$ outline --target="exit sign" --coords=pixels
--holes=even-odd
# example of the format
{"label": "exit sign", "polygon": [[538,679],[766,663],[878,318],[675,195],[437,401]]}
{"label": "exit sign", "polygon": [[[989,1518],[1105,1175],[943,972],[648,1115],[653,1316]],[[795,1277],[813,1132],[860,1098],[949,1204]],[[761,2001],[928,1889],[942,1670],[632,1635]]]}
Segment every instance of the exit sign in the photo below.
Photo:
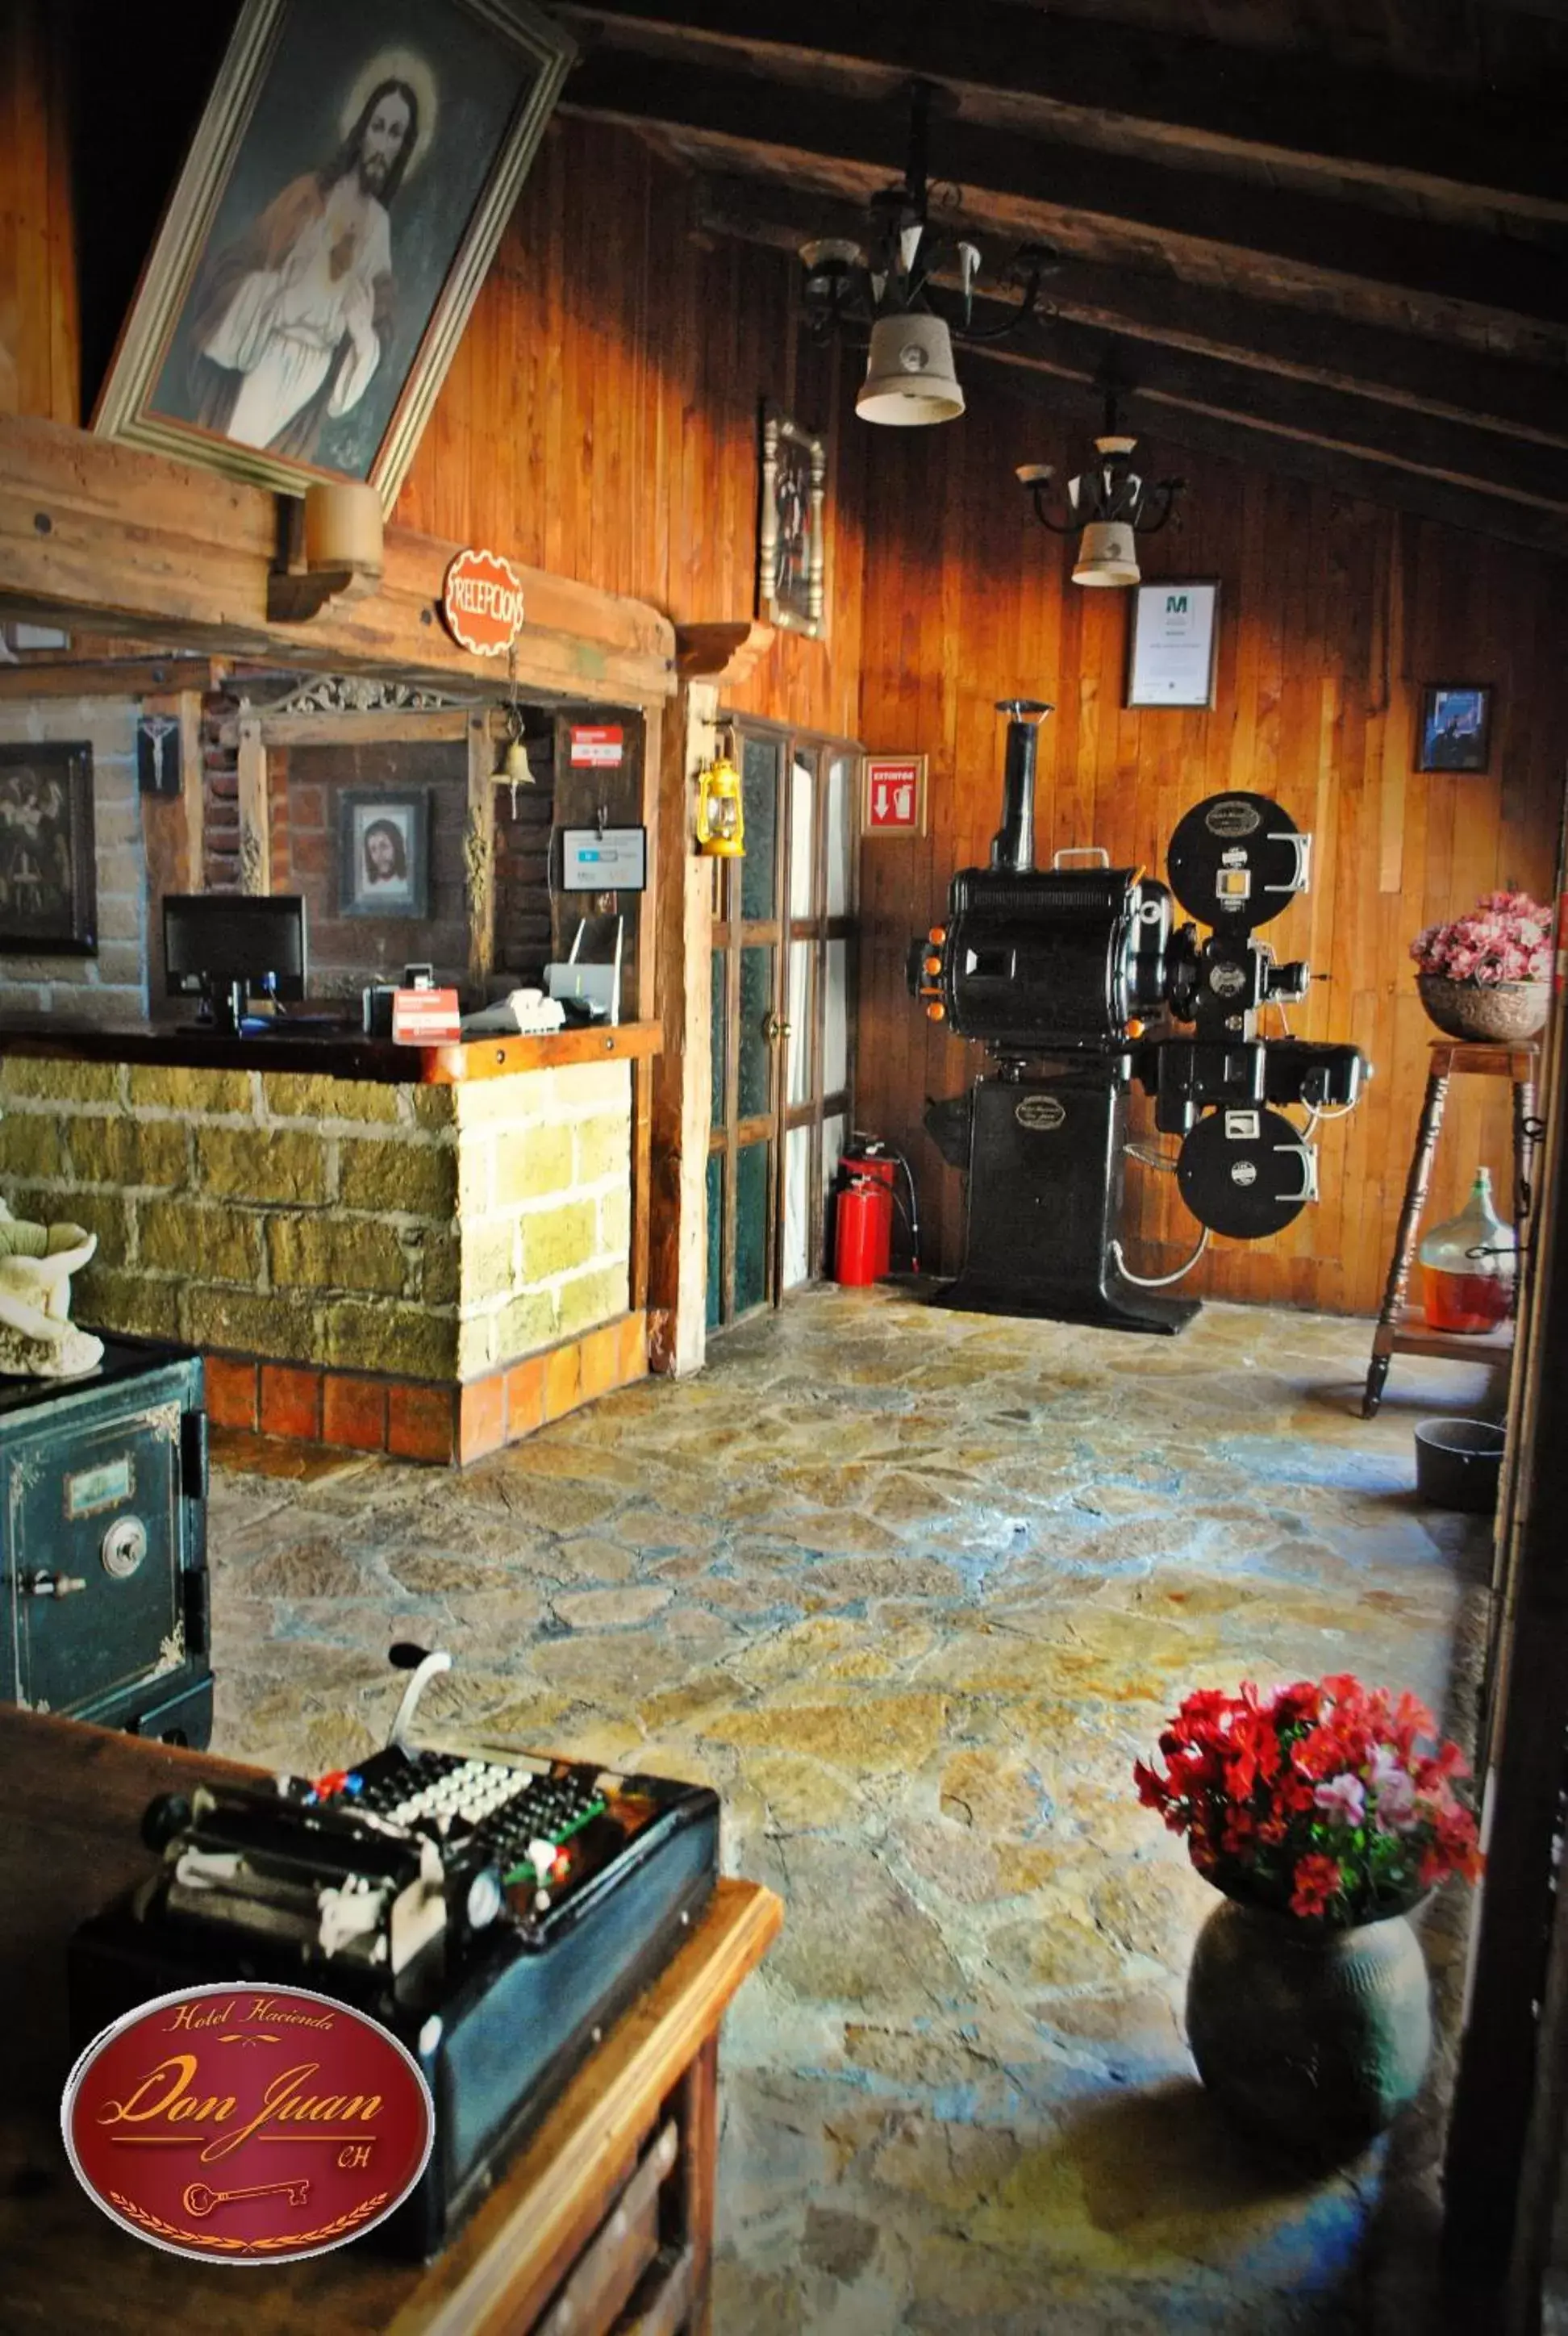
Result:
{"label": "exit sign", "polygon": [[924,755],[868,755],[863,761],[862,834],[923,836],[926,832],[926,759]]}

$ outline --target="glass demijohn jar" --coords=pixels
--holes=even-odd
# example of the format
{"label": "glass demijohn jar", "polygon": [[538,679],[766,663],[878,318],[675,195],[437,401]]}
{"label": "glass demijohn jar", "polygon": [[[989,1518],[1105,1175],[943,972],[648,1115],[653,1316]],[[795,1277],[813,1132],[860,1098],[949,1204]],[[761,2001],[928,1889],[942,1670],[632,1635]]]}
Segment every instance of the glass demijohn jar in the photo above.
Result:
{"label": "glass demijohn jar", "polygon": [[1500,1219],[1494,1208],[1489,1169],[1479,1167],[1466,1206],[1458,1215],[1427,1233],[1419,1246],[1427,1325],[1438,1330],[1478,1334],[1489,1331],[1507,1318],[1512,1302],[1515,1269],[1515,1237],[1512,1227]]}

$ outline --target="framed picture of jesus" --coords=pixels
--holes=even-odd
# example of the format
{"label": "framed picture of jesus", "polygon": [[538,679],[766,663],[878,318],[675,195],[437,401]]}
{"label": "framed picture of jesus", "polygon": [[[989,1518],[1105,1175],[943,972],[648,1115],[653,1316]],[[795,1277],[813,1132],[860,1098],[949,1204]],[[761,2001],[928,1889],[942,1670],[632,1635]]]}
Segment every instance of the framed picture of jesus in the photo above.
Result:
{"label": "framed picture of jesus", "polygon": [[524,0],[246,0],[141,284],[93,420],[95,431],[211,465],[274,490],[299,492],[316,478],[370,482],[390,510],[575,50],[567,35]]}

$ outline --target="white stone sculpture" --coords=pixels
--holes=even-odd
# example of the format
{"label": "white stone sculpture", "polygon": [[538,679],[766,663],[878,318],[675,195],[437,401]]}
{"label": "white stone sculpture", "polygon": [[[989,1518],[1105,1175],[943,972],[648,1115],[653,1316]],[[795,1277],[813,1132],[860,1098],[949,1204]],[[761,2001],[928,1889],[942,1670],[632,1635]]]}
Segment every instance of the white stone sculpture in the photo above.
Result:
{"label": "white stone sculpture", "polygon": [[71,1378],[93,1370],[102,1359],[102,1341],[69,1321],[70,1277],[87,1264],[96,1250],[96,1235],[73,1223],[44,1224],[14,1218],[0,1201],[0,1373],[45,1378]]}

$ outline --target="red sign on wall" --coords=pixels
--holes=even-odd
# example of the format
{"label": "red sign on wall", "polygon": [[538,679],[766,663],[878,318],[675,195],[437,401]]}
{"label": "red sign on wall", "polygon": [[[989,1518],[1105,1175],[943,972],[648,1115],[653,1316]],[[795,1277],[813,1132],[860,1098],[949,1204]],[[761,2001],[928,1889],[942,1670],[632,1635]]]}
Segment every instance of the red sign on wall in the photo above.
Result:
{"label": "red sign on wall", "polygon": [[862,831],[864,835],[923,835],[926,831],[926,757],[922,755],[866,756],[864,765]]}
{"label": "red sign on wall", "polygon": [[470,549],[460,553],[450,565],[443,583],[443,611],[452,634],[464,648],[480,655],[502,655],[514,642],[523,620],[523,597],[521,580],[508,560],[491,550]]}
{"label": "red sign on wall", "polygon": [[575,725],[570,731],[570,763],[573,767],[618,767],[624,758],[623,726]]}

